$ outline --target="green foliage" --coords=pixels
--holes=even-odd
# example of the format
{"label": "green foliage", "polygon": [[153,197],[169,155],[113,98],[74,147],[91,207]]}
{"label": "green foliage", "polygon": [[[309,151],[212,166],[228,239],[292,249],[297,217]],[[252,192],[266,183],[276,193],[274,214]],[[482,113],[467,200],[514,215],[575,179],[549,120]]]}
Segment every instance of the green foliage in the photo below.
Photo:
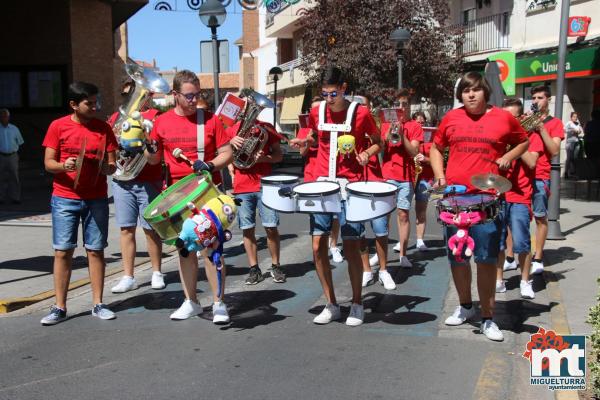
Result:
{"label": "green foliage", "polygon": [[[600,304],[597,304],[591,308],[587,320],[592,326],[591,345],[592,349],[588,358],[588,364],[590,371],[590,383],[589,387],[596,397],[600,397]],[[597,301],[600,301],[600,294],[597,298]],[[600,283],[600,277],[596,282]]]}

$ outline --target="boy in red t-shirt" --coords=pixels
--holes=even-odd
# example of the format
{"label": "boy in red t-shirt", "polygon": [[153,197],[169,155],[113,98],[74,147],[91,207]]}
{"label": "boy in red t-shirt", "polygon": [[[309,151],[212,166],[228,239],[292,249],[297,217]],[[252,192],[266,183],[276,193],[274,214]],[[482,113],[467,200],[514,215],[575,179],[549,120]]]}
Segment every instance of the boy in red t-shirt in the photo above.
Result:
{"label": "boy in red t-shirt", "polygon": [[[418,180],[415,184],[415,189],[416,241],[416,249],[420,251],[427,251],[428,249],[424,241],[424,237],[427,217],[427,209],[429,201],[429,195],[433,176],[433,172],[431,168],[429,156],[429,151],[432,145],[432,141],[433,133],[437,128],[423,127],[423,142],[419,145],[419,152],[414,158],[415,162],[419,162],[421,166],[422,170],[417,179]],[[413,114],[412,119],[423,126],[427,123],[425,114],[420,111]]]}
{"label": "boy in red t-shirt", "polygon": [[[212,180],[217,186],[220,182],[220,174],[216,173],[232,161],[232,151],[224,128],[220,120],[211,113],[202,109],[197,109],[197,103],[201,94],[199,78],[190,70],[181,70],[176,73],[173,82],[173,93],[175,100],[175,107],[156,118],[151,135],[153,143],[146,148],[146,156],[150,164],[155,165],[164,160],[167,167],[170,185],[193,172],[209,171],[212,175]],[[180,277],[186,299],[178,309],[169,316],[174,320],[183,320],[204,312],[198,302],[196,293],[198,269],[198,259],[196,253],[192,252],[186,258],[179,254],[180,270]],[[223,264],[221,286],[219,298],[216,267],[209,258],[207,248],[202,253],[204,260],[205,270],[213,295],[213,322],[217,324],[229,323],[229,316],[223,300],[225,284],[225,267]],[[193,171],[185,160],[174,156],[173,151],[180,147],[184,156],[194,164]],[[203,142],[203,149],[198,148],[198,142]],[[198,138],[199,132],[203,132],[203,137]],[[204,156],[199,160],[199,154]]]}
{"label": "boy in red t-shirt", "polygon": [[[228,167],[233,178],[233,192],[237,200],[242,200],[237,210],[239,227],[243,233],[243,243],[250,267],[249,274],[245,282],[246,285],[254,285],[261,282],[264,278],[258,262],[257,242],[255,232],[257,209],[267,236],[267,246],[270,252],[272,265],[270,272],[274,282],[279,283],[285,282],[286,278],[285,272],[280,265],[280,238],[278,230],[279,218],[277,211],[271,209],[262,204],[261,178],[271,174],[272,164],[280,162],[283,156],[280,144],[281,137],[277,134],[274,127],[268,123],[256,121],[256,125],[266,130],[268,135],[267,141],[262,150],[254,154],[256,162],[251,168],[241,169],[232,164]],[[241,148],[246,139],[236,135],[241,123],[239,122],[228,129],[231,145],[236,149]]]}
{"label": "boy in red t-shirt", "polygon": [[[528,150],[521,155],[519,159],[515,160],[508,171],[506,171],[506,177],[512,182],[512,187],[505,195],[500,246],[500,252],[497,267],[496,293],[502,293],[507,290],[503,278],[503,270],[517,269],[516,263],[512,257],[514,253],[518,254],[519,262],[521,269],[521,278],[520,287],[521,297],[532,300],[535,296],[530,279],[531,253],[530,227],[531,213],[531,201],[536,164],[540,154],[544,152],[544,147],[540,137],[536,132],[529,132],[528,137],[529,141]],[[523,107],[520,99],[506,99],[502,107],[511,113],[516,118],[521,118]],[[508,263],[504,261],[505,250]],[[511,257],[507,256],[510,248]]]}
{"label": "boy in red t-shirt", "polygon": [[93,84],[82,82],[74,82],[68,88],[68,102],[73,114],[52,121],[42,144],[45,148],[44,162],[46,171],[55,174],[51,201],[54,256],[54,282],[56,297],[56,303],[51,309],[50,313],[41,320],[42,325],[52,325],[64,321],[67,316],[66,300],[72,265],[72,257],[77,244],[78,225],[82,223],[84,245],[88,259],[93,301],[92,315],[105,320],[114,319],[115,315],[107,306],[102,303],[105,267],[104,249],[107,245],[108,229],[108,205],[106,176],[114,173],[116,169],[115,151],[118,145],[111,128],[107,123],[96,118],[98,88]]}
{"label": "boy in red t-shirt", "polygon": [[544,145],[544,153],[540,155],[536,167],[535,174],[534,191],[532,201],[533,212],[536,223],[536,236],[535,255],[532,261],[531,274],[541,274],[543,271],[543,251],[548,231],[548,221],[547,216],[548,200],[550,193],[550,172],[551,168],[550,163],[551,159],[559,153],[561,142],[564,138],[564,129],[561,119],[549,116],[549,104],[551,96],[550,87],[541,85],[531,89],[532,102],[545,117],[542,122],[538,125],[537,129]]}
{"label": "boy in red t-shirt", "polygon": [[[498,174],[501,169],[506,171],[514,160],[527,150],[528,142],[526,133],[521,127],[516,119],[506,111],[487,104],[491,91],[488,82],[478,72],[469,72],[464,75],[458,83],[456,97],[464,106],[450,111],[444,117],[437,131],[430,152],[430,159],[435,178],[434,188],[446,185],[463,185],[467,187],[467,193],[477,193],[481,192],[471,184],[471,177],[476,174],[489,173]],[[480,331],[490,340],[503,341],[503,334],[492,319],[495,302],[496,267],[499,250],[499,242],[501,227],[498,220],[470,226],[469,233],[475,243],[474,256],[477,267],[477,284],[481,308],[482,321]],[[446,325],[459,325],[475,316],[471,293],[471,271],[469,261],[457,261],[450,251],[448,252],[453,280],[458,293],[460,304],[452,315],[445,320]],[[450,147],[447,167],[444,172],[443,150]],[[448,226],[445,230],[445,236],[449,238],[456,233],[456,228]],[[514,146],[509,152],[505,152],[508,145]]]}

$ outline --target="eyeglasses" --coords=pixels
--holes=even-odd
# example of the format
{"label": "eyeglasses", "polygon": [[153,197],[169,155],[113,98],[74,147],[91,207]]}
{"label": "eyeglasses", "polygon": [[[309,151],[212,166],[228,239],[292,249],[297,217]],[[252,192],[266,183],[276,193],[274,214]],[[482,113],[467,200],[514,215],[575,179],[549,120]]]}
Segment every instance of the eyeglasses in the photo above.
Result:
{"label": "eyeglasses", "polygon": [[325,100],[327,97],[336,98],[338,96],[338,92],[336,91],[329,92],[325,91],[322,91],[321,95]]}
{"label": "eyeglasses", "polygon": [[200,99],[201,97],[201,92],[191,93],[184,94],[179,92],[176,92],[181,95],[189,102],[193,101],[195,99]]}

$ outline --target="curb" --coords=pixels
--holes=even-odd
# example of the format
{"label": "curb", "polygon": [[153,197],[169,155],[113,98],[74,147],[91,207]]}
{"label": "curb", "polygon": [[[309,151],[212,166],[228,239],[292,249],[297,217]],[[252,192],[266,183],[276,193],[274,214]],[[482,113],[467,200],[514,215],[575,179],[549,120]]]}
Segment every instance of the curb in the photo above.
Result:
{"label": "curb", "polygon": [[[46,291],[27,297],[0,299],[0,314],[6,314],[50,298],[55,297],[55,292],[52,288],[51,290]],[[88,277],[70,283],[68,287],[68,291],[84,286],[90,283],[90,278]],[[117,274],[123,271],[122,266],[106,269],[104,278]],[[149,257],[147,260],[138,262],[139,263],[134,264],[134,268],[150,263]],[[173,248],[163,253],[170,255],[177,250]]]}

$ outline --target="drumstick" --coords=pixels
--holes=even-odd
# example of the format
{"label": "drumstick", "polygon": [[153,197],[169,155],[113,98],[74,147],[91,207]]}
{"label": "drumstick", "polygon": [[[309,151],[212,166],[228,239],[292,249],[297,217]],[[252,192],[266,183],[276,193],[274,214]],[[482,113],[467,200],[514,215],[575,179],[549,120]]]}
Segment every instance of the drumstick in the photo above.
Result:
{"label": "drumstick", "polygon": [[183,151],[179,148],[175,148],[172,153],[172,154],[175,158],[179,158],[183,160],[191,167],[193,167],[193,165],[192,161],[187,158],[183,153]]}

